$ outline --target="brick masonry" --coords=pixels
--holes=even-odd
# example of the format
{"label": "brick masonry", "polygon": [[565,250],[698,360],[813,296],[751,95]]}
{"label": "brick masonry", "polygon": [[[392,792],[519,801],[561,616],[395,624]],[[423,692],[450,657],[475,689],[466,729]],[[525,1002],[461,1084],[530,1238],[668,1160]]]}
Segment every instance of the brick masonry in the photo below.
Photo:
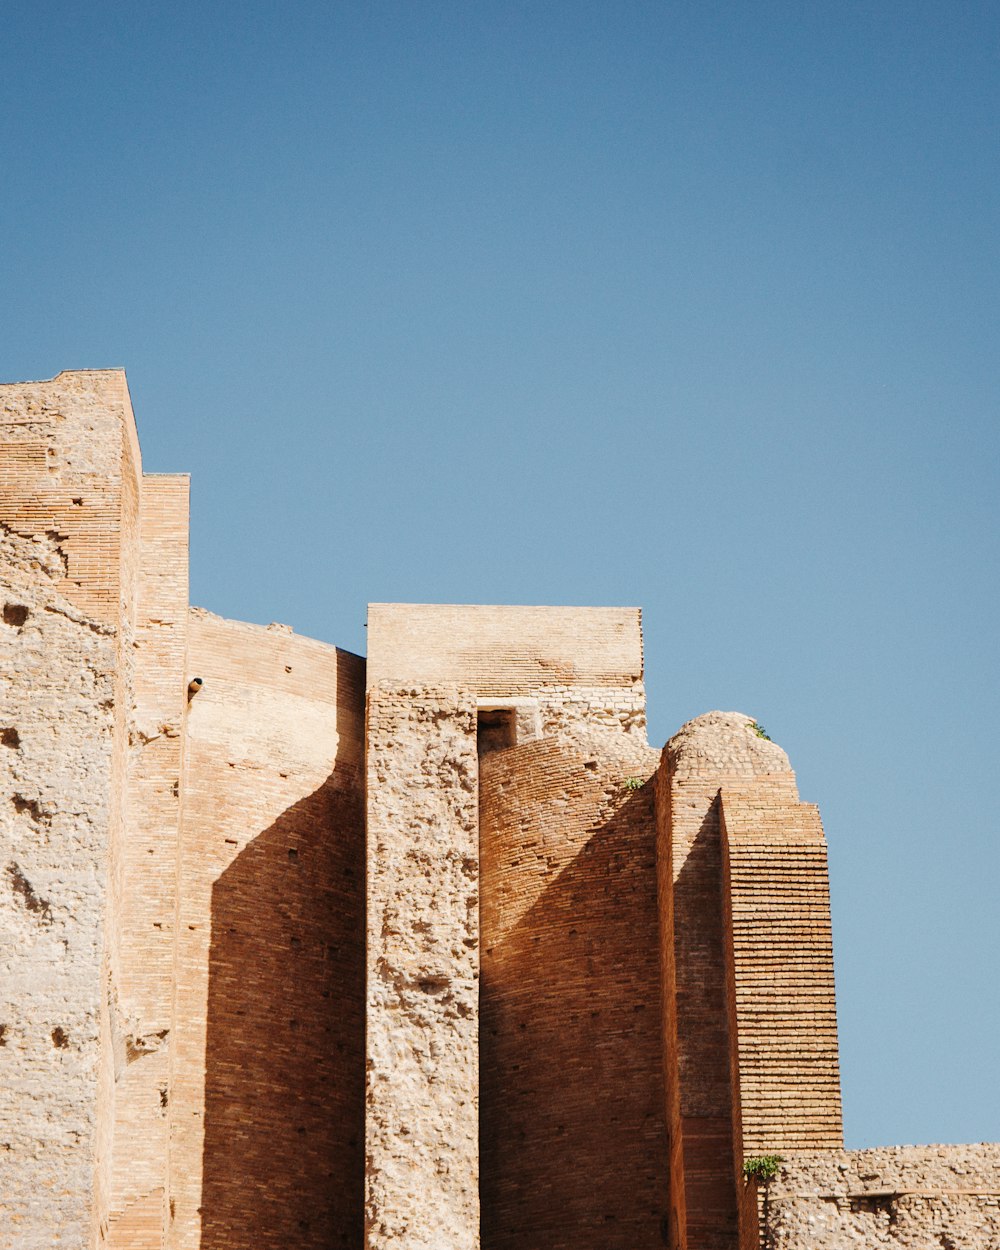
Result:
{"label": "brick masonry", "polygon": [[[281,1247],[417,1250],[654,1250],[817,1250],[878,1245],[1000,1248],[1000,1146],[928,1147],[843,1152],[825,839],[816,808],[801,803],[786,755],[739,713],[710,713],[682,727],[659,756],[646,743],[639,609],[371,604],[368,661],[278,626],[250,626],[187,607],[187,478],[143,474],[124,373],[113,369],[0,388],[0,1242],[0,1250],[276,1250]],[[748,1157],[778,1152],[786,1161],[769,1185],[743,1182]]]}
{"label": "brick masonry", "polygon": [[481,777],[482,887],[481,1104],[483,1243],[486,1250],[512,1250],[525,1246],[591,1248],[661,1248],[669,1182],[660,1037],[658,927],[654,865],[655,829],[652,786],[628,789],[627,779],[645,780],[656,765],[652,750],[641,764],[630,754],[581,752],[575,745],[544,738],[483,756]]}

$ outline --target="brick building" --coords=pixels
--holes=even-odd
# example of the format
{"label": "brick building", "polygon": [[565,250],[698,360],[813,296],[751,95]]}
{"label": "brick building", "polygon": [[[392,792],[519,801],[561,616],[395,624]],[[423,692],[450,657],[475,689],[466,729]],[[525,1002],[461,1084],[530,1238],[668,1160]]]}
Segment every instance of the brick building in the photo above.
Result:
{"label": "brick building", "polygon": [[[0,545],[3,808],[0,836],[0,1249],[355,1250],[648,1250],[820,1249],[875,1245],[1000,1247],[1000,1146],[843,1151],[826,849],[817,808],[800,801],[786,754],[741,714],[712,712],[683,726],[660,753],[646,743],[638,609],[370,604],[367,660],[289,631],[223,620],[187,604],[187,477],[143,474],[124,373],[104,370],[0,388]],[[773,1181],[744,1180],[744,1164],[766,1154],[784,1156]]]}

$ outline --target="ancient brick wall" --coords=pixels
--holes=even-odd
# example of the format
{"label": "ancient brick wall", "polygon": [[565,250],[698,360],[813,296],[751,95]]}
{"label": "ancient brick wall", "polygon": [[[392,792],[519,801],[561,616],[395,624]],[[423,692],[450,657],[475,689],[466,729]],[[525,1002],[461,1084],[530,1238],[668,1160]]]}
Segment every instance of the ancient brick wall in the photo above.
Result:
{"label": "ancient brick wall", "polygon": [[776,1178],[758,1193],[763,1243],[770,1250],[865,1250],[875,1246],[914,1250],[1000,1250],[1000,1145],[911,1146],[852,1151],[789,1152]]}
{"label": "ancient brick wall", "polygon": [[[842,1151],[826,850],[817,809],[800,802],[786,755],[740,714],[712,713],[684,726],[657,760],[646,744],[638,609],[372,604],[366,662],[277,625],[262,629],[187,609],[187,479],[143,474],[124,374],[107,370],[0,390],[0,1250],[246,1250],[404,1247],[409,1250],[648,1250],[666,1242],[678,1250],[826,1250],[851,1246],[1000,1247],[1000,1146]],[[757,1189],[740,1178],[746,1154],[783,1153],[780,1175]]]}
{"label": "ancient brick wall", "polygon": [[724,788],[721,795],[724,919],[730,988],[730,1030],[733,1083],[736,1094],[737,1140],[745,1157],[797,1149],[841,1147],[843,1143],[830,905],[826,847],[818,809],[790,798],[784,777],[777,784],[765,779],[739,789]]}
{"label": "ancient brick wall", "polygon": [[106,1229],[114,1082],[111,1048],[111,960],[117,928],[124,777],[131,698],[128,678],[137,542],[139,456],[127,388],[121,371],[61,374],[50,382],[0,387],[0,421],[5,447],[0,471],[3,682],[2,739],[3,794],[0,982],[7,1000],[0,1015],[0,1111],[5,1147],[0,1153],[0,1245],[29,1250],[53,1245],[90,1246]]}
{"label": "ancient brick wall", "polygon": [[168,1150],[169,1053],[173,991],[173,963],[183,718],[186,706],[185,660],[188,616],[188,478],[179,474],[143,477],[140,517],[140,559],[135,638],[135,711],[131,737],[122,869],[123,880],[113,1039],[116,1086],[111,1208],[108,1242],[121,1250],[160,1250],[165,1230]]}
{"label": "ancient brick wall", "polygon": [[358,657],[293,634],[284,627],[257,628],[193,611],[189,624],[188,674],[205,682],[188,704],[185,728],[173,1022],[170,1038],[168,1247],[174,1250],[358,1246],[362,1237],[364,940],[363,731],[364,663]]}
{"label": "ancient brick wall", "polygon": [[478,1083],[479,973],[477,755],[475,699],[472,692],[453,686],[379,685],[369,686],[367,736],[367,875],[368,939],[367,982],[366,1233],[369,1250],[403,1246],[410,1250],[472,1250],[479,1245]]}
{"label": "ancient brick wall", "polygon": [[475,692],[481,702],[491,697],[527,700],[535,710],[539,732],[549,736],[591,736],[594,731],[628,732],[645,746],[645,710],[640,609],[471,605],[370,604],[368,622],[369,682],[456,683]]}
{"label": "ancient brick wall", "polygon": [[[743,1155],[740,1089],[746,1080],[748,1121],[754,1140],[765,1139],[775,1124],[770,1112],[775,1104],[787,1111],[799,1141],[839,1141],[839,1090],[835,1065],[830,1069],[829,1043],[836,1040],[831,967],[827,962],[828,904],[824,856],[794,856],[789,841],[814,842],[817,831],[800,812],[794,777],[783,750],[755,733],[750,717],[734,713],[710,713],[685,725],[665,747],[657,783],[659,893],[663,926],[664,1025],[668,1120],[674,1193],[670,1223],[671,1245],[723,1250],[736,1244],[740,1231],[741,1166]],[[776,1034],[762,1041],[763,1015],[735,992],[734,977],[752,971],[785,1012],[784,1024],[797,1012],[756,941],[745,861],[753,858],[758,818],[752,806],[732,795],[731,831],[732,871],[726,876],[721,793],[744,789],[779,808],[795,836],[782,845],[783,863],[777,863],[771,913],[762,913],[765,944],[797,920],[787,909],[808,900],[806,922],[818,936],[809,983],[822,997],[823,1034],[810,1058],[800,1061]],[[810,1078],[800,1095],[791,1091],[805,1063]],[[735,948],[729,931],[734,912],[741,924]],[[768,854],[766,840],[756,844],[757,867]],[[806,892],[796,896],[796,880]],[[740,1051],[740,1024],[745,1030]]]}
{"label": "ancient brick wall", "polygon": [[661,1248],[668,1187],[664,1108],[652,786],[631,788],[654,770],[657,754],[587,754],[571,743],[542,739],[482,756],[480,785],[482,962],[480,1047],[481,1095],[482,1238],[484,1250]]}

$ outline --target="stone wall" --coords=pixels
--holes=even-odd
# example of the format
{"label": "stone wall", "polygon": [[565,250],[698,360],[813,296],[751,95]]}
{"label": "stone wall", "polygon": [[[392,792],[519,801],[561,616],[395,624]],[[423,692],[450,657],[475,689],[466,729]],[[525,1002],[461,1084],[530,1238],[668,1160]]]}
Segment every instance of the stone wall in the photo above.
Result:
{"label": "stone wall", "polygon": [[720,800],[724,912],[730,1012],[731,1068],[740,1155],[754,1156],[804,1148],[839,1148],[843,1143],[830,904],[826,847],[818,809],[790,797],[785,776],[723,789]]}
{"label": "stone wall", "polygon": [[605,731],[630,733],[642,747],[646,744],[640,609],[524,606],[370,604],[368,622],[369,682],[456,683],[474,692],[481,703],[491,698],[524,699],[534,708],[539,732],[551,736],[590,738]]}
{"label": "stone wall", "polygon": [[956,1146],[912,1146],[853,1151],[789,1152],[776,1178],[758,1193],[763,1243],[767,1250],[867,1250],[871,1247],[897,1247],[901,1250],[998,1250],[1000,1246],[1000,1144]]}
{"label": "stone wall", "polygon": [[379,683],[369,687],[367,742],[367,914],[368,944],[367,973],[366,1245],[372,1250],[392,1246],[415,1250],[472,1250],[479,1245],[478,1081],[479,997],[479,852],[475,699],[471,692],[454,686],[401,686]]}
{"label": "stone wall", "polygon": [[130,671],[137,546],[139,454],[124,375],[119,371],[61,374],[50,382],[0,387],[2,526],[0,530],[2,693],[0,764],[4,773],[0,871],[0,991],[6,1000],[0,1009],[0,1246],[24,1249],[91,1246],[106,1232],[115,1090],[111,1038],[114,987],[114,937],[119,921],[123,787],[131,706]]}
{"label": "stone wall", "polygon": [[[105,370],[0,390],[0,1250],[286,1250],[477,1250],[654,1250],[819,1250],[880,1244],[931,1250],[1000,1246],[1000,1146],[842,1151],[826,849],[817,809],[800,802],[786,755],[739,713],[711,713],[684,726],[657,760],[646,744],[638,609],[375,604],[369,609],[369,662],[274,625],[262,629],[187,609],[187,478],[143,475],[124,374]],[[780,1175],[759,1190],[741,1179],[745,1157],[782,1153]]]}

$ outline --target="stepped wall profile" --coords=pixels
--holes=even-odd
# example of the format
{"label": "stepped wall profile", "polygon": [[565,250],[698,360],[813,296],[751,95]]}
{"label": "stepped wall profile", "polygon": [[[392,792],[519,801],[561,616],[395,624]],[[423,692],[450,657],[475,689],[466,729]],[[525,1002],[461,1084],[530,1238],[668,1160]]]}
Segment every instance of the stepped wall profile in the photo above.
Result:
{"label": "stepped wall profile", "polygon": [[0,387],[0,1250],[661,1250],[838,1250],[842,1247],[1000,1247],[1000,1145],[843,1149],[826,843],[817,807],[801,801],[787,755],[744,714],[712,711],[682,726],[661,751],[647,742],[639,609],[369,604],[367,658],[290,631],[229,621],[188,605],[188,477],[143,473],[125,374],[111,369]]}

